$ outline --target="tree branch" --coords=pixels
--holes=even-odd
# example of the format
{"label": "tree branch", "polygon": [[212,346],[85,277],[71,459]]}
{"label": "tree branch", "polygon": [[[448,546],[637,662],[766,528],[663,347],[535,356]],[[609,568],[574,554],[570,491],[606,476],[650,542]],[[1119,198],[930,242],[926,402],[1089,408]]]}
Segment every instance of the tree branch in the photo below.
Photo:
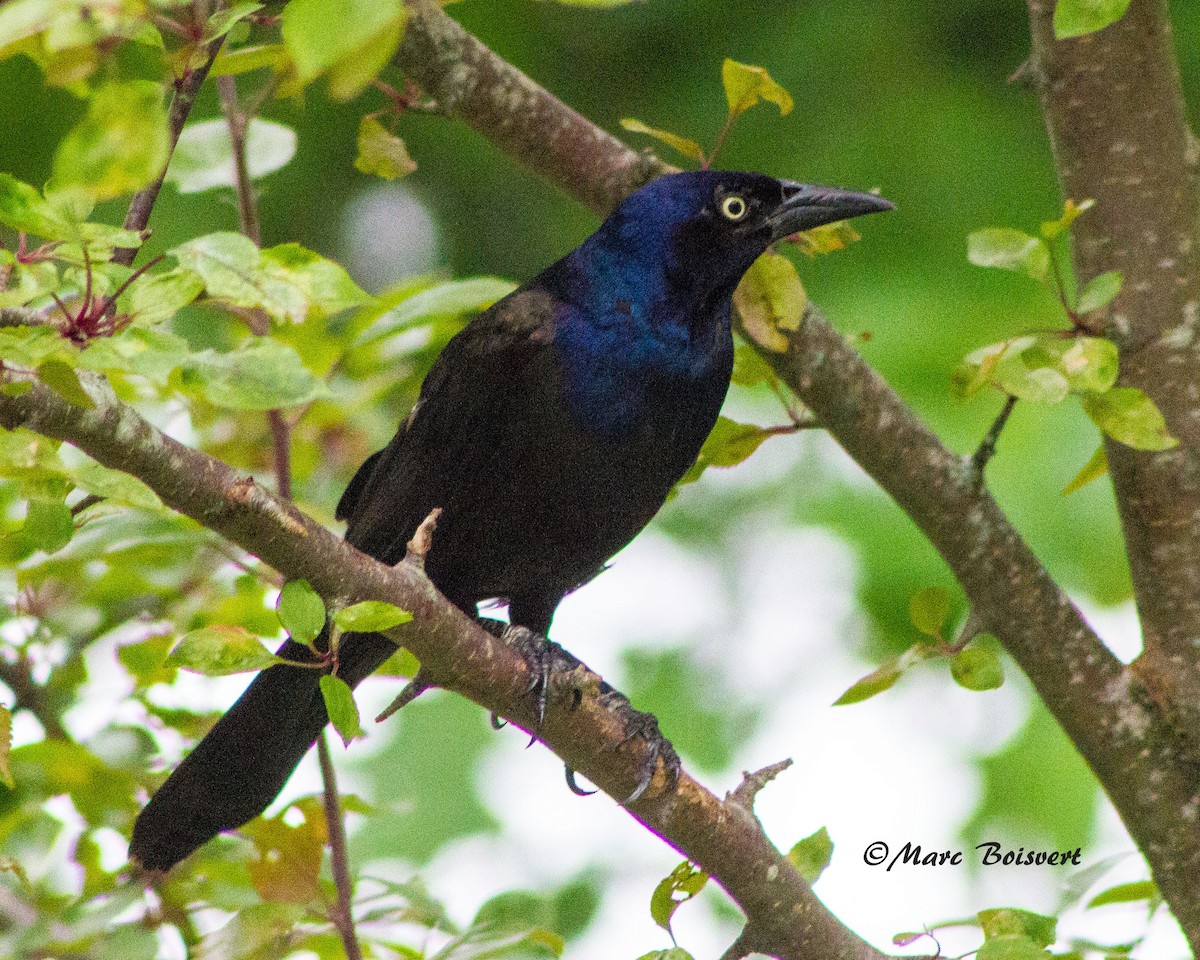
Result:
{"label": "tree branch", "polygon": [[[526,656],[485,630],[442,597],[417,564],[406,561],[389,568],[358,551],[288,503],[220,461],[182,445],[159,431],[119,400],[103,378],[80,369],[78,378],[96,406],[88,409],[73,406],[39,382],[16,398],[0,392],[0,426],[10,429],[21,427],[74,444],[99,462],[142,479],[169,506],[218,533],[293,579],[304,578],[329,602],[388,601],[414,613],[414,621],[388,632],[394,641],[413,650],[430,682],[461,694],[528,731],[535,727]],[[661,764],[647,793],[626,809],[641,823],[711,875],[746,913],[752,948],[788,960],[880,960],[884,957],[829,914],[785,857],[769,842],[753,815],[736,802],[723,802],[684,772],[673,791]],[[551,709],[537,735],[560,757],[615,799],[631,795],[646,757],[644,741],[630,737],[623,714],[595,693],[599,683],[572,685],[583,696],[574,710]],[[28,377],[0,369],[0,384]]]}
{"label": "tree branch", "polygon": [[1200,753],[1200,663],[1194,640],[1200,633],[1200,436],[1195,387],[1200,380],[1200,246],[1196,242],[1198,199],[1195,179],[1196,147],[1187,122],[1166,4],[1160,0],[1135,0],[1123,19],[1100,32],[1068,41],[1054,40],[1051,3],[1030,2],[1035,74],[1064,194],[1097,199],[1096,209],[1076,225],[1075,259],[1081,279],[1118,268],[1126,280],[1108,315],[1108,332],[1121,348],[1121,384],[1139,387],[1155,400],[1182,446],[1162,453],[1146,453],[1109,441],[1107,451],[1124,529],[1146,650],[1136,668],[1158,703]]}
{"label": "tree branch", "polygon": [[[786,353],[762,352],[783,379],[850,454],[910,516],[951,566],[980,620],[1002,640],[1096,774],[1151,865],[1157,882],[1195,947],[1200,947],[1200,888],[1193,882],[1200,869],[1200,838],[1192,825],[1200,802],[1198,773],[1135,675],[1111,655],[987,493],[977,487],[969,462],[952,455],[811,304],[800,330],[790,335]],[[397,61],[404,71],[436,95],[444,109],[484,134],[501,148],[601,214],[641,182],[645,173],[670,169],[652,165],[515,70],[426,0],[416,0]],[[1200,581],[1200,563],[1191,581],[1193,602],[1200,604],[1193,585]],[[498,83],[501,93],[488,97],[490,82]],[[1118,57],[1111,65],[1126,71],[1129,64]],[[1200,534],[1190,542],[1200,550]],[[567,131],[547,138],[546,131]]]}
{"label": "tree branch", "polygon": [[[200,66],[188,68],[182,77],[176,80],[174,92],[168,113],[168,127],[170,135],[170,148],[168,154],[168,164],[197,95],[219,52],[224,40],[223,36],[212,41],[207,47],[207,58]],[[155,181],[137,193],[132,200],[123,225],[125,229],[141,233],[145,229],[166,176],[166,164],[164,169]],[[122,248],[114,251],[113,262],[128,266],[132,265],[138,251],[134,248]]]}
{"label": "tree branch", "polygon": [[[1075,226],[1075,261],[1081,282],[1114,268],[1124,274],[1124,287],[1108,310],[1106,331],[1120,346],[1121,384],[1140,388],[1155,401],[1181,446],[1159,453],[1143,452],[1107,440],[1107,455],[1123,527],[1145,645],[1133,669],[1190,753],[1200,758],[1200,663],[1195,642],[1200,630],[1200,427],[1195,390],[1200,378],[1200,253],[1196,228],[1200,202],[1196,179],[1196,141],[1189,129],[1165,0],[1133,0],[1124,18],[1099,32],[1060,42],[1053,35],[1053,3],[1029,0],[1033,69],[1064,195],[1097,200],[1095,209]],[[1185,848],[1166,843],[1122,809],[1127,824],[1150,860],[1155,878],[1196,950],[1200,950],[1200,891],[1193,882],[1200,864],[1194,828]]]}

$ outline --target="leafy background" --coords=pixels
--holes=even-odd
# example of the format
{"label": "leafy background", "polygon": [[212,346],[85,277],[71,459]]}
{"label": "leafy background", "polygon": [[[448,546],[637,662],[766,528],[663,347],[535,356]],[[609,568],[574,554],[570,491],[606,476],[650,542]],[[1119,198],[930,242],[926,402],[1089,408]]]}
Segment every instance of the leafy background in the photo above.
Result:
{"label": "leafy background", "polygon": [[[922,588],[944,587],[963,614],[950,574],[909,522],[826,437],[808,434],[769,439],[747,462],[687,486],[605,576],[563,604],[554,636],[657,715],[687,761],[713,786],[733,786],[739,772],[791,755],[798,764],[760,797],[759,813],[781,847],[827,825],[836,848],[817,892],[851,926],[885,947],[893,934],[1004,903],[1053,914],[1069,871],[1035,868],[867,868],[861,853],[872,840],[967,850],[985,837],[1024,847],[1083,848],[1087,865],[1132,848],[1084,767],[1010,666],[1002,689],[978,694],[955,687],[943,665],[924,666],[866,705],[829,706],[858,677],[918,640],[908,604]],[[939,5],[883,0],[844,4],[691,0],[686,8],[658,1],[601,9],[517,0],[474,0],[450,8],[465,27],[582,112],[616,133],[625,116],[711,144],[725,113],[719,66],[725,57],[766,66],[797,102],[788,117],[763,107],[742,117],[718,165],[854,187],[878,187],[899,209],[862,225],[865,240],[834,256],[797,260],[807,291],[953,449],[972,451],[1003,403],[995,390],[953,400],[950,373],[973,348],[1063,322],[1053,297],[1021,277],[968,264],[965,237],[982,226],[1036,227],[1062,210],[1038,106],[1017,74],[1028,45],[1022,5],[994,0]],[[179,955],[179,940],[136,924],[105,931],[134,901],[113,897],[136,797],[245,682],[187,676],[161,664],[174,636],[211,623],[237,623],[265,637],[278,633],[270,585],[232,565],[220,545],[188,524],[152,511],[123,511],[82,526],[60,552],[32,552],[22,538],[27,493],[16,473],[0,486],[0,523],[5,533],[3,655],[8,663],[31,664],[39,717],[16,713],[12,765],[17,788],[0,792],[0,853],[23,865],[31,890],[13,876],[0,905],[1,934],[19,954],[30,924],[92,956]],[[611,958],[670,945],[647,909],[652,889],[678,859],[602,797],[578,801],[562,787],[556,761],[452,696],[430,695],[338,757],[346,787],[375,812],[349,815],[354,866],[419,914],[415,873],[462,926],[485,904],[566,937],[568,956]],[[433,115],[406,113],[398,126],[418,169],[404,181],[384,181],[354,170],[360,117],[387,104],[378,92],[334,103],[319,82],[299,97],[266,101],[268,154],[295,132],[295,157],[259,182],[264,247],[295,241],[343,265],[364,289],[394,301],[450,277],[528,278],[595,228],[595,219],[459,125]],[[1050,570],[1094,616],[1101,632],[1126,659],[1139,643],[1108,480],[1061,495],[1095,448],[1099,432],[1075,405],[1019,404],[988,473],[997,497]],[[390,437],[436,348],[463,321],[457,307],[435,307],[388,348],[348,355],[295,433],[296,500],[326,521],[356,464]],[[56,146],[83,118],[87,104],[18,55],[0,61],[0,171],[40,187],[51,176]],[[195,920],[202,932],[235,915],[245,929],[206,941],[210,955],[246,955],[255,933],[291,914],[255,914],[267,886],[249,883],[252,844],[230,837],[178,881],[177,899],[198,896],[213,906]],[[239,467],[270,473],[266,419],[192,393],[188,404],[142,395],[159,422]],[[156,207],[145,258],[238,223],[231,189],[184,193],[168,185]],[[276,332],[324,376],[371,312],[312,320]],[[714,890],[676,914],[674,933],[696,956],[716,953],[737,919]],[[227,311],[187,307],[169,326],[193,350],[227,351],[245,335]],[[1094,939],[1135,940],[1146,927],[1142,904],[1067,914],[1064,930]],[[1170,4],[1186,92],[1200,89],[1200,8],[1180,0]],[[785,422],[778,401],[763,387],[731,394],[730,415],[765,425]],[[1158,919],[1139,956],[1182,955],[1169,921]],[[375,679],[362,689],[363,716],[395,695],[396,680]],[[320,788],[313,763],[288,788],[291,800]],[[126,200],[102,201],[92,219],[119,224]],[[1109,880],[1144,876],[1134,856],[1117,863]],[[220,116],[209,84],[192,122]],[[488,281],[459,294],[485,302],[505,288]]]}

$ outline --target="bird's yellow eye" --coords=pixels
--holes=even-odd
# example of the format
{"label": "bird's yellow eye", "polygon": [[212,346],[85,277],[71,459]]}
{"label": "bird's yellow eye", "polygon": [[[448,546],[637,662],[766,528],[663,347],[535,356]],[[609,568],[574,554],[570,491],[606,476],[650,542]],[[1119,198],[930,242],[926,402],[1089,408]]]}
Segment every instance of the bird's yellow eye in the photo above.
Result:
{"label": "bird's yellow eye", "polygon": [[743,218],[748,211],[748,205],[743,197],[736,195],[731,195],[724,198],[720,203],[720,210],[723,216],[731,221],[737,221]]}

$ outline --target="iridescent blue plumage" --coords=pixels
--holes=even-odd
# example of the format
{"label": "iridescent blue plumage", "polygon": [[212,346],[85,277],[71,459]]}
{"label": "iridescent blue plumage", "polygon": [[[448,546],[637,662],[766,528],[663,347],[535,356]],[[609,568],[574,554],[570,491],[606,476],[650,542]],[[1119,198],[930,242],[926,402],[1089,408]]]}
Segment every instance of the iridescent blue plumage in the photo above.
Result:
{"label": "iridescent blue plumage", "polygon": [[[337,511],[352,545],[384,562],[397,563],[418,524],[436,507],[444,509],[424,569],[447,598],[473,616],[479,600],[506,598],[512,621],[544,634],[563,595],[588,580],[647,524],[695,457],[715,421],[732,371],[730,296],[742,275],[771,242],[798,230],[891,206],[873,196],[805,186],[754,174],[703,171],[662,177],[631,196],[580,247],[469,323],[446,347],[424,381],[419,402],[388,447],[368,459],[348,486]],[[167,869],[221,830],[234,829],[266,809],[327,722],[317,670],[281,665],[264,671],[160,789],[136,822],[130,855],[151,869]],[[383,663],[396,648],[378,634],[348,634],[339,645],[338,674],[353,686]],[[314,661],[310,648],[289,642],[279,652],[290,661]]]}

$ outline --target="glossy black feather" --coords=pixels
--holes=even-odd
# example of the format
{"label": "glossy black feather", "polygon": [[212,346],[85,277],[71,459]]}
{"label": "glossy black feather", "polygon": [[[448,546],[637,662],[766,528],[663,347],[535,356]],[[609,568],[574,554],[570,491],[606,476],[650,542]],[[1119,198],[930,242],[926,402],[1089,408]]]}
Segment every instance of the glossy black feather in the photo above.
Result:
{"label": "glossy black feather", "polygon": [[[888,206],[872,196],[805,187],[758,175],[705,171],[662,178],[631,197],[582,246],[469,323],[444,349],[425,379],[417,404],[390,444],[364,462],[337,506],[350,543],[385,563],[397,563],[417,526],[436,506],[444,510],[426,560],[426,572],[447,598],[470,614],[486,598],[507,599],[512,620],[544,635],[561,597],[593,576],[647,524],[696,457],[721,408],[733,365],[729,297],[746,269],[771,241],[795,230]],[[278,665],[262,673],[177,769],[137,819],[130,853],[147,868],[167,869],[222,830],[237,828],[271,803],[327,721],[316,671]],[[395,647],[378,635],[351,634],[341,641],[339,674],[353,686],[380,666]],[[730,195],[743,200],[743,216],[734,219],[722,212]],[[308,649],[289,642],[280,651],[288,659],[309,659]]]}

